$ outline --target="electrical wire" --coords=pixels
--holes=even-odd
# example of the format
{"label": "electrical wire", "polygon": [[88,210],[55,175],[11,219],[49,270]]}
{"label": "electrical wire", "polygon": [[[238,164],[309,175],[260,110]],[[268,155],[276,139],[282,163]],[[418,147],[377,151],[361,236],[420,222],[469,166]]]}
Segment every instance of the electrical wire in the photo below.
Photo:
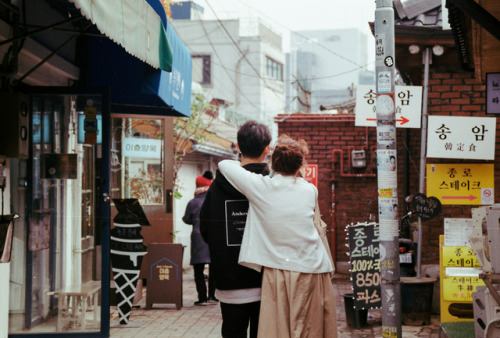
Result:
{"label": "electrical wire", "polygon": [[[247,3],[242,0],[236,0],[239,2],[249,8],[253,10],[281,27],[287,30],[291,33],[298,35],[310,42],[315,44],[336,56],[357,66],[361,68],[363,68],[367,66],[368,65],[362,66],[360,65],[356,62],[337,53],[329,48],[298,32],[293,31],[289,28],[278,22],[272,18],[260,11],[251,6]],[[208,0],[205,1],[208,3]]]}

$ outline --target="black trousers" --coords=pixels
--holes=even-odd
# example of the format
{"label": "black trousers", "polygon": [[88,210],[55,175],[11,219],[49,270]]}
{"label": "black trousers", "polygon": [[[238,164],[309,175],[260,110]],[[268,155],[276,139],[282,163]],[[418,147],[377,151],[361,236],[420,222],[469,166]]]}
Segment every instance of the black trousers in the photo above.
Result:
{"label": "black trousers", "polygon": [[246,338],[249,324],[250,324],[250,337],[253,338],[257,337],[260,307],[260,301],[256,302],[243,304],[236,304],[220,303],[223,322],[222,323],[222,338]]}
{"label": "black trousers", "polygon": [[[194,272],[194,276],[196,288],[198,295],[198,301],[207,301],[207,288],[206,283],[204,277],[204,272],[205,264],[193,264]],[[215,285],[213,276],[209,271],[208,285],[208,298],[215,298]],[[209,270],[210,272],[210,263],[209,265]]]}

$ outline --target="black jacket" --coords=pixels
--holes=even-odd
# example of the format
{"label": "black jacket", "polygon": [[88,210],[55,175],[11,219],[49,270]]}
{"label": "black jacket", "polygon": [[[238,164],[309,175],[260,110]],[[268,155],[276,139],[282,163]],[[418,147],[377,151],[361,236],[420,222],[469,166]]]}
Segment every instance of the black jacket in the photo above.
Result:
{"label": "black jacket", "polygon": [[207,192],[202,193],[198,194],[191,200],[189,202],[186,208],[185,213],[182,219],[184,223],[194,226],[191,233],[191,254],[190,263],[191,265],[200,264],[210,263],[209,248],[207,244],[203,239],[200,233],[200,213],[201,207],[206,196]]}
{"label": "black jacket", "polygon": [[[218,169],[215,178],[209,189],[200,213],[200,227],[202,236],[209,246],[211,259],[210,273],[214,273],[216,288],[220,290],[229,290],[261,287],[261,273],[238,264],[238,260],[248,207],[248,202],[245,196],[235,189],[222,174]],[[248,171],[260,174],[267,175],[269,171],[265,163],[256,163],[243,166]]]}

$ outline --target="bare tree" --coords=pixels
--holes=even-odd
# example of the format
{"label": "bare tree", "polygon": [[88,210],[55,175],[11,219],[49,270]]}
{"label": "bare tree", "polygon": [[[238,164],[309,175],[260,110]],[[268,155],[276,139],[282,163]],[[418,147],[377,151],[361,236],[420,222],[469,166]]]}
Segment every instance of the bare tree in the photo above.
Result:
{"label": "bare tree", "polygon": [[202,93],[193,93],[191,108],[191,116],[188,118],[180,118],[174,119],[174,169],[173,173],[174,185],[174,194],[177,199],[181,197],[179,190],[181,183],[178,179],[178,173],[183,164],[185,157],[192,149],[192,144],[202,144],[210,139],[211,135],[208,129],[215,119],[214,109],[207,101],[206,96]]}

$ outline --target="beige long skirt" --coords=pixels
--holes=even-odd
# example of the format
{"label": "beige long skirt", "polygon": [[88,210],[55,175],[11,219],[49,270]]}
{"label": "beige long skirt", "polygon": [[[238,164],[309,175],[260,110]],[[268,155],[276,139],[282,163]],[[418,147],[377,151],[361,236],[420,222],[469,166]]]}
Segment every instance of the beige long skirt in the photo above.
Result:
{"label": "beige long skirt", "polygon": [[270,268],[264,268],[262,287],[261,306],[258,332],[258,336],[263,338],[312,337],[316,338],[323,337],[328,338],[337,337],[335,302],[332,284],[328,273],[314,274],[295,272]]}

